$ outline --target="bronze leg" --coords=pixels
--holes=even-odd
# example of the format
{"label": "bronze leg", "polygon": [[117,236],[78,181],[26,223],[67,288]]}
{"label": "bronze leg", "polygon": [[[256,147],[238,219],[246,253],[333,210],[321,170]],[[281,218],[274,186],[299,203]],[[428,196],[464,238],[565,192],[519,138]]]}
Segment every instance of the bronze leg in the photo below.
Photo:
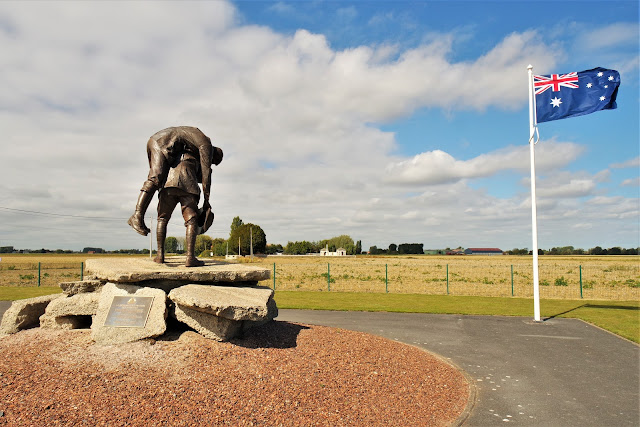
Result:
{"label": "bronze leg", "polygon": [[158,219],[157,224],[157,254],[154,260],[157,263],[164,263],[164,246],[166,238],[166,234],[167,226],[168,221],[163,219]]}
{"label": "bronze leg", "polygon": [[197,234],[197,222],[196,218],[194,218],[187,222],[186,229],[186,246],[187,257],[185,265],[187,267],[191,267],[202,266],[206,263],[197,259],[194,252]]}
{"label": "bronze leg", "polygon": [[144,215],[153,197],[153,193],[149,193],[141,189],[137,202],[134,214],[129,218],[128,223],[135,231],[142,235],[146,236],[151,230],[145,225],[144,220]]}

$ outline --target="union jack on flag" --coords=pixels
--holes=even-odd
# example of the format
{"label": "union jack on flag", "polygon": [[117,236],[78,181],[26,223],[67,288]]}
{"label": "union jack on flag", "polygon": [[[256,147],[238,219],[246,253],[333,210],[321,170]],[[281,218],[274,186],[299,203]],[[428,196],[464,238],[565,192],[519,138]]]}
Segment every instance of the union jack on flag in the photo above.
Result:
{"label": "union jack on flag", "polygon": [[551,88],[555,92],[560,91],[560,87],[578,88],[578,72],[572,72],[567,74],[552,74],[549,76],[542,76],[534,75],[534,86],[536,89],[535,94],[537,95]]}
{"label": "union jack on flag", "polygon": [[621,77],[617,71],[598,67],[593,69],[579,72],[573,72],[565,74],[553,74],[545,76],[534,76],[533,86],[535,90],[536,110],[536,122],[539,123],[583,115],[606,109],[617,109],[616,99]]}

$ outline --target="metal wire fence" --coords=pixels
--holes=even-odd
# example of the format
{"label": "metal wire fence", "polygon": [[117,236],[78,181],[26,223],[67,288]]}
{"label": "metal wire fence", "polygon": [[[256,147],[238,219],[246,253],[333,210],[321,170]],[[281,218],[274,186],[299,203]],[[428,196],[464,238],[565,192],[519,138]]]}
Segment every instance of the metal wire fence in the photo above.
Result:
{"label": "metal wire fence", "polygon": [[84,273],[84,262],[52,262],[47,262],[9,263],[0,264],[0,285],[24,287],[31,286],[57,286],[61,282],[67,282],[71,281],[82,280]]}
{"label": "metal wire fence", "polygon": [[[311,262],[285,260],[272,262],[272,286],[277,290],[323,291],[334,292],[374,292],[513,297],[533,297],[532,262],[511,263],[502,259],[494,260],[487,257],[480,259],[440,259],[430,260],[424,256],[413,260],[405,258],[387,259],[366,258],[335,260],[315,260]],[[548,259],[540,262],[539,269],[540,298],[562,299],[638,300],[640,296],[640,263],[636,262],[607,260],[584,260]]]}
{"label": "metal wire fence", "polygon": [[[453,295],[516,297],[529,298],[533,296],[532,263],[530,258],[510,256],[455,256],[351,257],[277,257],[254,258],[253,263],[270,269],[272,273],[271,281],[261,283],[280,290],[347,292],[407,293]],[[539,265],[540,298],[562,299],[640,300],[640,256],[602,256],[564,257],[542,256]],[[13,258],[0,262],[0,286],[57,286],[61,282],[80,280],[84,277],[84,263],[79,256],[72,261],[64,257],[44,258],[41,262],[36,257],[27,259]]]}

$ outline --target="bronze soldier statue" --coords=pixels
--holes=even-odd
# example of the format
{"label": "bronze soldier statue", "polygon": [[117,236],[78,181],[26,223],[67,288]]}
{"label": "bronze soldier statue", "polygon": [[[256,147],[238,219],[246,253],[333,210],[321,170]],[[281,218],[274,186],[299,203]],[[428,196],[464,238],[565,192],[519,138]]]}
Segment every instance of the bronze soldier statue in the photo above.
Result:
{"label": "bronze soldier statue", "polygon": [[154,261],[164,263],[164,244],[167,224],[177,203],[181,204],[182,212],[186,228],[186,236],[187,268],[204,264],[195,257],[195,240],[200,230],[198,226],[198,210],[197,205],[200,193],[198,183],[202,184],[204,199],[202,211],[204,216],[210,210],[211,164],[217,165],[222,161],[223,153],[221,149],[212,145],[210,139],[196,127],[181,126],[164,129],[153,135],[147,143],[147,151],[150,169],[148,177],[143,185],[136,205],[135,212],[128,220],[128,224],[140,234],[147,235],[150,231],[144,223],[144,216],[155,191],[159,191],[157,236],[158,244],[158,252]]}

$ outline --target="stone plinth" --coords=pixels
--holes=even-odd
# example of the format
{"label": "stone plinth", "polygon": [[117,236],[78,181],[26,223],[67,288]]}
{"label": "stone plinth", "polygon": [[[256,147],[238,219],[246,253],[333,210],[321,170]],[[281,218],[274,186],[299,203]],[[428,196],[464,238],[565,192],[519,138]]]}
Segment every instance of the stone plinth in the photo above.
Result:
{"label": "stone plinth", "polygon": [[[91,323],[89,319],[96,314],[100,295],[100,292],[89,292],[87,293],[80,293],[69,296],[58,298],[52,301],[47,307],[44,314],[40,318],[40,326],[43,328],[58,329],[77,329]],[[84,318],[89,317],[88,323]]]}
{"label": "stone plinth", "polygon": [[[138,286],[121,284],[108,283],[102,288],[98,304],[97,312],[91,327],[93,340],[100,344],[116,344],[130,342],[152,337],[156,337],[162,335],[166,329],[166,319],[167,315],[166,296],[165,292],[159,289],[147,288],[142,288]],[[105,326],[108,314],[115,296],[142,297],[153,297],[153,299],[146,323],[143,327],[121,327]]]}
{"label": "stone plinth", "polygon": [[47,307],[52,301],[63,296],[59,294],[49,295],[26,299],[14,301],[4,314],[0,323],[0,333],[5,334],[12,334],[24,329],[39,326],[39,319],[44,314]]}
{"label": "stone plinth", "polygon": [[226,341],[233,338],[241,331],[274,319],[278,313],[277,307],[273,297],[273,290],[263,287],[239,287],[213,286],[190,284],[172,290],[167,297],[176,305],[171,314],[179,321],[186,324],[208,338],[220,341]]}
{"label": "stone plinth", "polygon": [[272,299],[274,293],[272,289],[261,287],[234,287],[197,285],[193,284],[176,288],[169,293],[169,299],[181,306],[194,310],[231,320],[242,320],[261,321],[266,319],[270,320],[277,316],[277,308],[274,313],[269,303]]}
{"label": "stone plinth", "polygon": [[141,286],[156,287],[167,290],[190,283],[223,284],[236,284],[245,285],[268,279],[272,276],[270,270],[266,268],[248,265],[228,263],[219,261],[205,260],[205,265],[200,267],[184,267],[185,257],[167,257],[165,264],[158,264],[147,258],[125,258],[113,257],[92,259],[86,260],[85,269],[88,276],[98,280],[116,283],[134,283]]}

